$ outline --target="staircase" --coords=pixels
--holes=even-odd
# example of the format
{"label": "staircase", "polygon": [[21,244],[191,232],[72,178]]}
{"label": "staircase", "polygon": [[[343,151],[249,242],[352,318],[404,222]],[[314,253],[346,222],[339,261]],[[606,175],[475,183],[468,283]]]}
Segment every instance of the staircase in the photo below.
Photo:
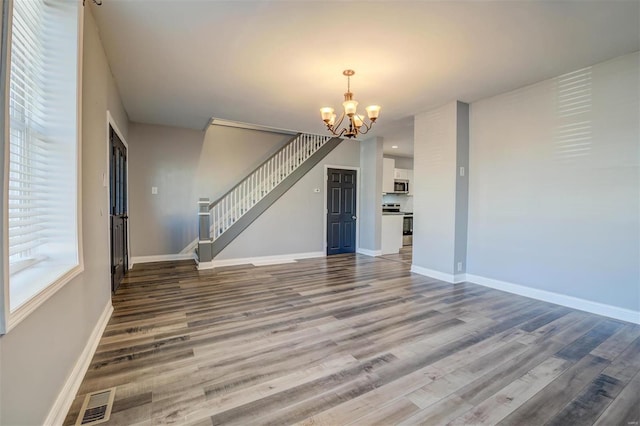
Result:
{"label": "staircase", "polygon": [[197,255],[199,269],[211,268],[213,259],[220,252],[301,178],[317,164],[343,140],[339,138],[307,134],[298,134],[220,198],[212,202],[202,197],[199,202],[199,237]]}

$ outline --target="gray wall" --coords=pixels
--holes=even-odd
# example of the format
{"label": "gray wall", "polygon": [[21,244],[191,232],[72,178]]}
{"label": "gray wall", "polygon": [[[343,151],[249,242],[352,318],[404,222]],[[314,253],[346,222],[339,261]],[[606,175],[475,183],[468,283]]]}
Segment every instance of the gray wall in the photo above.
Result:
{"label": "gray wall", "polygon": [[31,425],[42,424],[85,346],[106,305],[110,302],[109,248],[108,227],[108,197],[107,188],[103,186],[102,174],[107,172],[106,110],[110,110],[122,132],[127,136],[128,118],[123,108],[102,47],[90,7],[86,7],[84,27],[82,166],[82,204],[84,272],[66,285],[6,335],[0,338],[0,407],[0,425]]}
{"label": "gray wall", "polygon": [[197,167],[198,171],[196,189],[200,197],[209,197],[212,201],[223,195],[257,167],[269,156],[293,137],[292,135],[220,126],[209,126],[206,133],[204,145]]}
{"label": "gray wall", "polygon": [[359,247],[366,250],[377,251],[381,250],[381,226],[382,182],[383,144],[383,138],[379,137],[375,137],[362,142],[360,150],[361,184],[361,204],[359,228],[360,232],[359,237]]}
{"label": "gray wall", "polygon": [[468,263],[467,273],[629,309],[640,310],[639,185],[639,55],[634,53],[583,70],[471,104],[471,128]]}
{"label": "gray wall", "polygon": [[457,129],[456,125],[457,109],[457,102],[452,102],[436,110],[415,116],[414,143],[414,195],[413,200],[414,222],[413,245],[413,265],[453,275],[455,236]]}
{"label": "gray wall", "polygon": [[[201,131],[135,123],[131,123],[129,134],[129,181],[130,199],[129,203],[130,231],[130,248],[133,256],[167,254],[178,253],[197,236],[197,205],[198,197],[194,185],[198,170],[197,166],[202,156],[205,132]],[[158,192],[155,196],[151,191],[152,187],[157,187]]]}
{"label": "gray wall", "polygon": [[[220,126],[210,126],[205,133],[193,130],[136,123],[131,123],[129,141],[131,248],[132,256],[166,255],[179,253],[197,237],[197,201],[199,197],[209,197],[212,201],[222,195],[278,148],[290,139],[290,135]],[[151,195],[152,186],[158,187],[158,195]]]}
{"label": "gray wall", "polygon": [[[458,101],[456,107],[457,112],[456,123],[456,172],[455,170],[456,178],[455,222],[454,270],[456,274],[466,272],[467,245],[468,231],[468,199],[469,177],[469,104],[463,103]],[[460,171],[464,168],[464,172]]]}
{"label": "gray wall", "polygon": [[[324,252],[324,224],[326,217],[324,210],[324,200],[326,196],[324,191],[325,173],[325,165],[358,167],[360,163],[360,142],[347,140],[344,141],[299,181],[218,255],[214,260],[219,260],[315,252]],[[321,192],[313,192],[317,187]]]}

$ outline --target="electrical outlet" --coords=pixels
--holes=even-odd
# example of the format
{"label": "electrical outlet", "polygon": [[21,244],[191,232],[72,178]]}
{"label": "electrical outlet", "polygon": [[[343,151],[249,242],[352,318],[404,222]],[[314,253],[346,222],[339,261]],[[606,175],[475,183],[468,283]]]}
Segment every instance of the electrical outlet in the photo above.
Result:
{"label": "electrical outlet", "polygon": [[460,176],[463,177],[465,176],[465,167],[463,166],[462,165],[459,169]]}
{"label": "electrical outlet", "polygon": [[457,270],[458,272],[462,271],[463,264],[461,263],[463,262],[458,262],[457,265]]}

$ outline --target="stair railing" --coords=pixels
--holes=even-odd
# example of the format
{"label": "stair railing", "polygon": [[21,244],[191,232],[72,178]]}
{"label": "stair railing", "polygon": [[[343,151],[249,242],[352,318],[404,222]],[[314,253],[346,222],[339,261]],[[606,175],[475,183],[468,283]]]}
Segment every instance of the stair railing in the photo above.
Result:
{"label": "stair railing", "polygon": [[221,197],[208,205],[211,218],[210,237],[214,240],[227,230],[255,205],[326,143],[332,137],[310,134],[299,134],[290,141]]}

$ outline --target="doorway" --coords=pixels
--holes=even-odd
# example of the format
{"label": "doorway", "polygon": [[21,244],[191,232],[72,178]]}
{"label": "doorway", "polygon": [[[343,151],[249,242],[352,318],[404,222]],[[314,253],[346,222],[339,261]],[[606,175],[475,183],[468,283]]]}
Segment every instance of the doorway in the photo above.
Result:
{"label": "doorway", "polygon": [[109,129],[109,148],[110,156],[109,165],[110,197],[110,230],[111,252],[111,290],[115,293],[123,278],[128,268],[128,228],[127,223],[128,217],[127,206],[128,202],[127,185],[127,149],[123,142],[110,124]]}
{"label": "doorway", "polygon": [[357,210],[356,202],[357,198],[357,170],[351,170],[327,168],[327,255],[346,253],[354,253],[356,250],[356,222],[357,218],[356,214]]}

